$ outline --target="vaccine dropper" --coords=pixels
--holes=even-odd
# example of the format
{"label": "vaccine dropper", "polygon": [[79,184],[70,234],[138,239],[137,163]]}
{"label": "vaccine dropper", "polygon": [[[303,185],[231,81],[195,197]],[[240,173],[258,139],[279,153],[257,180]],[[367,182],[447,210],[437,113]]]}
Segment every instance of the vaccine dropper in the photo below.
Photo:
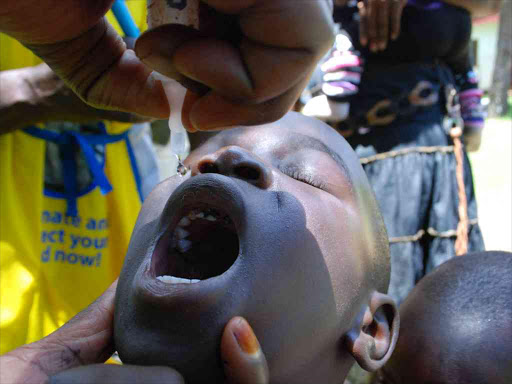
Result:
{"label": "vaccine dropper", "polygon": [[[187,170],[182,161],[188,149],[188,139],[186,131],[183,126],[181,118],[181,113],[186,92],[185,88],[175,81],[155,72],[156,78],[162,82],[170,107],[169,127],[170,131],[171,149],[172,154],[178,159],[178,174],[182,175],[186,174]],[[164,24],[181,24],[199,29],[199,0],[148,0],[148,27],[154,28]]]}
{"label": "vaccine dropper", "polygon": [[181,115],[186,89],[177,82],[162,75],[155,72],[156,79],[160,80],[165,91],[169,104],[171,110],[168,125],[170,132],[170,144],[171,154],[177,157],[178,162],[177,173],[183,176],[188,172],[182,161],[188,150],[188,139],[186,131],[182,123]]}

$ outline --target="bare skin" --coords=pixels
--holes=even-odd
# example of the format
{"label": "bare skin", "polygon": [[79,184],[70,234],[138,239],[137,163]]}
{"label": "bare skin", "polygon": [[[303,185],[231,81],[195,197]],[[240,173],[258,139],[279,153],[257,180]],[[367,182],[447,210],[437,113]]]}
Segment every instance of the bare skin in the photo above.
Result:
{"label": "bare skin", "polygon": [[[398,335],[399,322],[396,304],[385,293],[389,280],[389,259],[386,233],[368,182],[357,158],[347,143],[326,124],[291,112],[277,123],[251,128],[240,128],[220,133],[203,144],[187,158],[186,164],[192,170],[187,176],[170,178],[157,186],[144,203],[135,227],[117,293],[115,314],[112,307],[114,285],[100,299],[62,328],[41,341],[18,349],[0,358],[2,382],[20,381],[43,384],[50,376],[52,384],[119,382],[180,384],[184,382],[248,384],[283,383],[340,383],[355,360],[368,371],[378,370],[392,354]],[[170,232],[183,214],[197,205],[205,209],[227,210],[237,225],[241,250],[236,261],[226,272],[192,285],[165,283],[162,276],[177,272],[166,264],[180,261],[168,244]],[[191,270],[181,267],[181,273],[200,275],[221,264],[229,252],[214,250],[208,257],[210,264],[199,263]],[[115,345],[125,363],[122,367],[100,365],[113,351],[112,316],[115,320]],[[215,230],[223,248],[234,240],[225,240],[222,223],[196,234],[191,226],[191,240]],[[205,237],[199,246],[216,246],[211,238]],[[208,217],[198,224],[204,228],[212,219]]]}
{"label": "bare skin", "polygon": [[[306,1],[297,7],[294,0],[202,0],[203,4],[209,6],[212,29],[197,33],[186,28],[165,27],[144,33],[136,47],[136,54],[127,48],[118,34],[104,17],[114,0],[62,0],[57,3],[52,0],[3,0],[0,6],[0,31],[17,39],[39,56],[85,101],[97,108],[120,110],[157,118],[169,117],[169,107],[162,86],[151,73],[153,69],[178,79],[187,87],[192,81],[211,91],[198,95],[188,95],[185,120],[188,130],[208,130],[240,124],[251,125],[275,120],[284,115],[293,105],[300,94],[316,64],[332,44],[333,34],[330,0]],[[226,25],[234,25],[228,31],[220,27]],[[233,20],[231,24],[223,23],[227,19]]]}
{"label": "bare skin", "polygon": [[99,109],[90,106],[73,93],[55,73],[44,63],[37,66],[0,72],[0,134],[11,132],[34,124],[52,121],[66,121],[82,123],[93,122],[101,120],[134,123],[147,121],[148,118],[125,112],[112,111]]}
{"label": "bare skin", "polygon": [[393,356],[381,371],[385,384],[482,384],[507,384],[512,382],[512,310],[510,290],[512,283],[512,254],[506,252],[493,251],[469,254],[450,259],[422,279],[399,308],[402,322],[400,336]]}
{"label": "bare skin", "polygon": [[[96,302],[66,325],[40,342],[19,349],[0,358],[6,381],[17,378],[24,382],[42,383],[50,377],[53,384],[119,382],[182,384],[184,379],[191,383],[273,384],[284,383],[340,383],[356,360],[364,369],[375,371],[384,365],[392,353],[398,336],[399,320],[395,302],[385,293],[389,280],[389,258],[386,232],[370,187],[357,158],[348,144],[329,126],[296,113],[291,113],[276,123],[251,128],[243,127],[219,133],[190,154],[185,163],[192,170],[187,176],[170,178],[157,186],[145,201],[134,230],[118,287],[114,313],[112,306],[115,285]],[[180,266],[180,273],[172,265],[183,261],[169,245],[170,236],[181,216],[198,206],[202,209],[225,210],[231,219],[220,220],[217,227],[209,216],[195,224],[204,229],[200,234],[189,224],[189,241],[202,236],[199,246],[228,247],[234,240],[225,238],[225,228],[235,223],[241,251],[227,271],[193,284],[170,284],[162,277],[179,273],[200,278],[222,263],[231,252],[208,248],[203,255],[190,254],[186,257],[207,256],[207,263],[200,262],[191,268]],[[125,364],[121,367],[100,365],[113,351],[112,323],[114,317],[115,346]],[[220,243],[207,236],[214,230]]]}
{"label": "bare skin", "polygon": [[216,353],[224,325],[235,316],[245,317],[254,329],[268,362],[271,383],[340,383],[355,360],[368,371],[378,369],[392,353],[398,329],[396,304],[385,293],[389,276],[387,236],[367,179],[352,149],[334,130],[319,121],[294,113],[290,113],[276,123],[253,127],[240,127],[219,133],[192,152],[185,162],[190,171],[186,176],[170,178],[157,186],[145,201],[134,229],[121,275],[116,302],[115,341],[121,357],[126,364],[172,366],[192,383],[223,383],[222,366]]}
{"label": "bare skin", "polygon": [[389,40],[395,40],[400,34],[401,17],[403,9],[408,0],[366,0],[358,3],[360,18],[360,41],[363,46],[369,45],[371,52],[382,51],[386,49]]}
{"label": "bare skin", "polygon": [[[148,121],[148,118],[129,113],[95,108],[87,104],[76,95],[45,63],[19,69],[0,71],[0,135],[40,123],[55,121],[65,121],[81,123],[96,122],[100,120],[130,123],[137,123]],[[128,47],[134,47],[135,40],[131,38],[123,38]]]}
{"label": "bare skin", "polygon": [[[376,52],[385,50],[390,40],[396,40],[400,34],[401,19],[403,10],[407,3],[407,0],[365,0],[358,3],[360,18],[360,43],[364,46],[368,46],[372,52]],[[473,17],[483,17],[499,11],[501,0],[443,0],[444,3],[460,7],[465,9],[471,13]],[[336,5],[345,5],[347,1],[335,2]]]}
{"label": "bare skin", "polygon": [[51,376],[63,370],[82,365],[103,362],[107,360],[114,350],[112,340],[113,304],[117,280],[105,293],[85,310],[76,316],[62,327],[42,340],[16,349],[0,357],[0,383],[30,383],[39,384],[46,383]]}
{"label": "bare skin", "polygon": [[[58,330],[40,341],[18,348],[0,357],[0,382],[5,383],[57,384],[88,383],[108,383],[158,384],[164,382],[168,384],[185,384],[184,379],[177,371],[168,367],[150,367],[109,365],[101,364],[109,358],[114,350],[113,337],[114,296],[117,284],[117,280],[100,298]],[[259,344],[250,326],[243,318],[235,317],[225,327],[221,342],[222,359],[227,363],[225,371],[227,383],[238,384],[266,384],[268,380],[268,372],[265,356],[261,353]],[[248,344],[252,347],[250,354],[242,348]]]}

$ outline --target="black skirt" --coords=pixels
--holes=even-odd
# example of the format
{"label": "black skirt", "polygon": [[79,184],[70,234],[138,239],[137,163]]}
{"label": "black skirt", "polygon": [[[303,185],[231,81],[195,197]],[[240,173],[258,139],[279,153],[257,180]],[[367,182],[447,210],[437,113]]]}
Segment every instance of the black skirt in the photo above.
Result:
{"label": "black skirt", "polygon": [[[458,206],[459,202],[456,175],[456,163],[452,140],[442,126],[440,113],[434,109],[420,119],[384,127],[373,128],[365,134],[356,134],[348,139],[359,157],[374,190],[386,224],[390,242],[391,264],[392,268],[389,292],[400,304],[419,280],[437,266],[455,256],[456,229],[459,221]],[[473,186],[471,166],[465,153],[464,162],[464,180],[468,204],[469,228],[468,252],[484,250],[484,245],[477,217],[477,208]]]}

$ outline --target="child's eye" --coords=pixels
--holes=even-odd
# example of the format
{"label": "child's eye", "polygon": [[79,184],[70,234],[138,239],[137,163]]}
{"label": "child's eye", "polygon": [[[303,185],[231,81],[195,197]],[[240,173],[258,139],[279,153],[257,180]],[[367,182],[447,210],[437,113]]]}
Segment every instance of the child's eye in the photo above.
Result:
{"label": "child's eye", "polygon": [[307,173],[302,170],[298,169],[289,169],[284,171],[283,172],[283,173],[296,180],[303,182],[312,186],[319,189],[325,190],[325,183],[317,179],[313,176],[311,174]]}

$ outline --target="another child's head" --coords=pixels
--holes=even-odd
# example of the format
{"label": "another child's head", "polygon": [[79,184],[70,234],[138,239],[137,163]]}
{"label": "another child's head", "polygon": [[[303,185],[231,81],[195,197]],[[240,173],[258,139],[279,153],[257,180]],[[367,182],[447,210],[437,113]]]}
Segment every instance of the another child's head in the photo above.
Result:
{"label": "another child's head", "polygon": [[421,280],[400,307],[401,326],[399,339],[394,354],[382,371],[385,384],[512,384],[512,254],[501,252],[484,252],[451,259]]}
{"label": "another child's head", "polygon": [[122,360],[127,363],[172,366],[183,374],[188,383],[222,383],[222,368],[219,351],[220,339],[224,327],[233,316],[244,316],[254,329],[268,361],[271,383],[341,383],[354,361],[372,371],[383,365],[393,350],[397,336],[398,318],[395,304],[386,294],[390,271],[387,235],[371,188],[355,154],[342,137],[322,122],[294,113],[290,113],[278,122],[256,127],[230,129],[211,138],[189,156],[185,162],[192,172],[183,177],[177,176],[160,183],[145,201],[134,230],[117,290],[115,322],[115,341]]}

